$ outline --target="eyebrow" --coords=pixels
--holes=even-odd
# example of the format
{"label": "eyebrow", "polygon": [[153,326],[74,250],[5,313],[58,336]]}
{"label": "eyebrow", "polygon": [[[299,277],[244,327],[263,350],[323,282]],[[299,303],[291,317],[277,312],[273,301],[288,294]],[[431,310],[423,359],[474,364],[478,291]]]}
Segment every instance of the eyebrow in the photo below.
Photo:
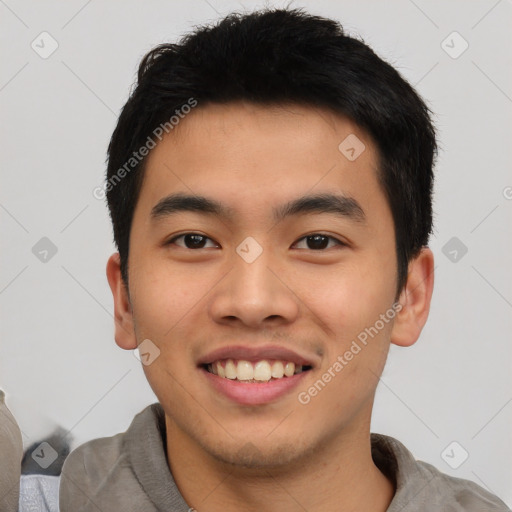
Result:
{"label": "eyebrow", "polygon": [[[332,193],[322,193],[320,194],[302,196],[273,209],[274,220],[278,222],[288,217],[313,213],[320,214],[324,213],[331,214],[360,223],[365,222],[366,218],[364,211],[360,205],[354,198]],[[228,220],[234,217],[236,212],[231,208],[216,200],[202,196],[192,195],[181,193],[176,193],[163,198],[152,208],[150,216],[153,220],[170,216],[177,213],[187,211],[207,215],[222,217]]]}

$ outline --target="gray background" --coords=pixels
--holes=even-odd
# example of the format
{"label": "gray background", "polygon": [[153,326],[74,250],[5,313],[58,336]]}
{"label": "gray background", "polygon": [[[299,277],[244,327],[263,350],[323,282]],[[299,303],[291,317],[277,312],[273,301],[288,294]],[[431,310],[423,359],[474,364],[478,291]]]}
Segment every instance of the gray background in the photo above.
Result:
{"label": "gray background", "polygon": [[[1,226],[0,277],[0,386],[22,429],[26,446],[59,424],[74,434],[74,444],[125,430],[136,412],[155,400],[135,355],[118,348],[113,339],[112,299],[105,275],[105,262],[114,249],[107,209],[91,192],[103,182],[106,148],[118,113],[127,98],[141,56],[159,42],[173,41],[196,25],[212,21],[234,10],[260,8],[263,3],[213,0],[167,1],[29,1],[0,0],[1,68],[0,72],[1,154],[0,222]],[[512,376],[512,271],[510,266],[512,214],[511,132],[512,122],[512,4],[509,0],[445,1],[295,1],[291,6],[305,6],[313,13],[337,18],[350,34],[358,34],[413,84],[435,112],[441,147],[435,193],[436,229],[431,245],[436,257],[436,279],[430,319],[417,344],[408,349],[393,347],[377,393],[372,430],[397,437],[420,459],[428,461],[446,473],[472,480],[494,492],[512,506]],[[53,253],[42,237],[47,237],[58,251]],[[48,56],[53,44],[59,46]]]}

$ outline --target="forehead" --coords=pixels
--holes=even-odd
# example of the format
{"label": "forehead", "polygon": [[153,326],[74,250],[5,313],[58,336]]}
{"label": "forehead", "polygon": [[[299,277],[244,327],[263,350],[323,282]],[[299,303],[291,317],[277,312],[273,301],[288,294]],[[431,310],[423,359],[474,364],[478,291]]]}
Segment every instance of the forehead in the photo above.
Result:
{"label": "forehead", "polygon": [[179,124],[151,151],[146,162],[144,179],[139,200],[149,210],[165,196],[175,192],[214,197],[236,211],[250,209],[252,213],[269,209],[271,204],[278,205],[309,193],[334,193],[356,198],[360,204],[375,203],[384,199],[377,177],[378,157],[374,143],[364,131],[350,120],[325,109],[293,104],[276,106],[258,105],[245,102],[235,102],[224,105],[217,104],[199,105],[180,120]]}

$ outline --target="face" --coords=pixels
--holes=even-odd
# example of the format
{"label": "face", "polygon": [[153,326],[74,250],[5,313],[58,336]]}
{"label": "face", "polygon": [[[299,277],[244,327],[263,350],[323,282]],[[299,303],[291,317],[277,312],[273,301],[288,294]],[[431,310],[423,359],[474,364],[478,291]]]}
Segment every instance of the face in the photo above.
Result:
{"label": "face", "polygon": [[[198,106],[150,153],[132,225],[129,254],[129,306],[115,340],[124,348],[133,348],[146,339],[152,363],[143,367],[148,380],[165,411],[168,430],[219,461],[257,465],[289,464],[333,443],[340,436],[368,429],[375,390],[388,353],[393,324],[397,271],[393,217],[377,178],[377,155],[375,145],[357,125],[330,112],[302,106],[265,107],[244,103]],[[117,310],[123,292],[117,289]]]}

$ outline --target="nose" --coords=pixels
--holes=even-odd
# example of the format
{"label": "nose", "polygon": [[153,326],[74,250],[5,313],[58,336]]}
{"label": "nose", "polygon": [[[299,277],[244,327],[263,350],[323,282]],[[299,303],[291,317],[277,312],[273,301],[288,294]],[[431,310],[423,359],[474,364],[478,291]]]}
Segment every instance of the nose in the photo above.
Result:
{"label": "nose", "polygon": [[269,250],[264,250],[256,260],[249,262],[242,257],[235,253],[232,259],[232,267],[215,288],[209,303],[210,316],[218,323],[233,325],[237,323],[252,328],[262,328],[271,324],[275,327],[293,322],[298,316],[300,299],[296,296],[286,281],[278,263]]}

